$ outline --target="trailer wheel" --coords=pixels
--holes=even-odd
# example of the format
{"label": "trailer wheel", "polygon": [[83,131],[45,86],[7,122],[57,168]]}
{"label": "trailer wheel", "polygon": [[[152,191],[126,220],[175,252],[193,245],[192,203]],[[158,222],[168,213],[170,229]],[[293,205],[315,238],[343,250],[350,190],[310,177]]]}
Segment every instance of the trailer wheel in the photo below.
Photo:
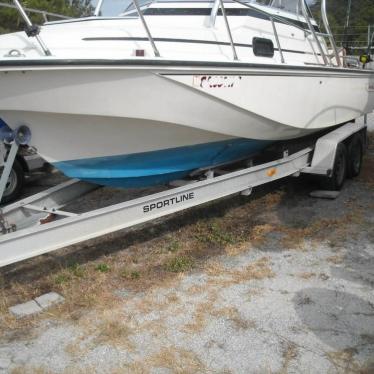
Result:
{"label": "trailer wheel", "polygon": [[334,164],[332,174],[330,177],[325,177],[322,181],[322,187],[327,190],[334,191],[339,191],[343,187],[347,174],[347,147],[343,143],[339,143],[336,152]]}
{"label": "trailer wheel", "polygon": [[355,134],[349,143],[348,148],[347,172],[348,178],[352,178],[356,177],[360,174],[362,165],[363,155],[363,142],[361,137],[359,134]]}
{"label": "trailer wheel", "polygon": [[4,193],[1,203],[7,203],[12,201],[19,197],[23,187],[24,183],[24,171],[21,165],[17,159],[14,162]]}

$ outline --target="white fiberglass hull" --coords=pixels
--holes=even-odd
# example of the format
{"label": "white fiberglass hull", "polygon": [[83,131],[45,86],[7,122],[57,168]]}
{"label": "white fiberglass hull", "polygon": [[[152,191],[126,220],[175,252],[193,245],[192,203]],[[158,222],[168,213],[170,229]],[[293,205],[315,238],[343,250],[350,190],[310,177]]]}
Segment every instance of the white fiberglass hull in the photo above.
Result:
{"label": "white fiberglass hull", "polygon": [[[245,155],[258,151],[271,142],[299,137],[352,120],[374,109],[374,78],[373,73],[335,69],[261,67],[257,66],[238,69],[219,68],[130,66],[126,64],[114,66],[81,64],[77,66],[62,66],[58,64],[47,67],[30,67],[22,70],[15,68],[0,73],[0,116],[12,129],[24,123],[32,130],[32,143],[46,160],[57,165],[70,176],[96,181],[118,177],[122,179],[157,174],[180,176],[187,170],[241,158]],[[122,170],[121,165],[127,162],[131,170]],[[158,166],[156,159],[162,160]]]}

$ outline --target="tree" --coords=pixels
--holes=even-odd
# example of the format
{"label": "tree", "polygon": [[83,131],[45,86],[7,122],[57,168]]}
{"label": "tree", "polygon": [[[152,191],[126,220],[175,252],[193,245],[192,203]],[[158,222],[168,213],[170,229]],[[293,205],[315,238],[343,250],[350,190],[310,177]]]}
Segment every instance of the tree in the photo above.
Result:
{"label": "tree", "polygon": [[[92,6],[90,0],[24,0],[20,2],[26,8],[36,9],[49,12],[73,17],[77,17],[92,14]],[[24,25],[23,21],[16,9],[0,7],[0,33],[9,32],[23,29]],[[43,16],[37,14],[29,13],[31,20],[36,24],[42,24],[44,21]],[[10,5],[13,2],[8,1]]]}

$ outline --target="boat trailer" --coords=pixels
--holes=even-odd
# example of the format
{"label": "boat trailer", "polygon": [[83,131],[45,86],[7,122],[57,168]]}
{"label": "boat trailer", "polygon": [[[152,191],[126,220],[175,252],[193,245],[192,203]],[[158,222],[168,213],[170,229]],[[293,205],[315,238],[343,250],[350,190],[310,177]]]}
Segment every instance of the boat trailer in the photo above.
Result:
{"label": "boat trailer", "polygon": [[[356,136],[364,141],[366,134],[366,121],[361,124],[350,122],[318,138],[312,145],[290,154],[289,150],[283,148],[281,157],[275,160],[232,170],[213,169],[205,171],[202,178],[176,181],[170,185],[177,186],[161,192],[80,214],[72,213],[61,209],[78,198],[100,187],[100,186],[76,180],[68,181],[0,209],[0,267],[14,263],[113,232],[138,225],[155,219],[234,194],[250,195],[253,188],[275,180],[304,173],[319,175],[333,179],[339,145],[348,142]],[[18,145],[30,141],[31,131],[23,126],[15,131],[13,135],[14,141],[6,161],[0,181],[0,192],[7,179],[7,173],[11,168]]]}

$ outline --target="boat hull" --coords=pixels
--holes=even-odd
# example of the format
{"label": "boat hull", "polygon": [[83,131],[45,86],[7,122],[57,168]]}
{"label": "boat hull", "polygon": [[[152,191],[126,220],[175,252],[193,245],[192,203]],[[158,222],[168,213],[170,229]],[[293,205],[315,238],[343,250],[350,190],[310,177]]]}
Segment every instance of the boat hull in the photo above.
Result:
{"label": "boat hull", "polygon": [[139,186],[162,183],[182,177],[196,169],[245,158],[276,141],[297,138],[355,119],[374,109],[373,73],[352,72],[339,69],[287,68],[276,66],[253,66],[231,69],[225,68],[130,66],[126,64],[115,66],[67,65],[58,67],[53,64],[48,67],[30,66],[26,68],[0,69],[0,117],[13,128],[22,124],[30,127],[32,134],[31,142],[45,159],[55,165],[69,176],[115,186]]}
{"label": "boat hull", "polygon": [[266,141],[243,139],[230,139],[230,140],[193,145],[175,148],[170,148],[156,151],[117,156],[111,156],[58,162],[53,164],[66,175],[72,178],[76,178],[90,182],[114,187],[133,188],[164,184],[170,181],[186,177],[194,171],[198,169],[220,165],[247,158],[251,155],[260,151],[270,143]]}

